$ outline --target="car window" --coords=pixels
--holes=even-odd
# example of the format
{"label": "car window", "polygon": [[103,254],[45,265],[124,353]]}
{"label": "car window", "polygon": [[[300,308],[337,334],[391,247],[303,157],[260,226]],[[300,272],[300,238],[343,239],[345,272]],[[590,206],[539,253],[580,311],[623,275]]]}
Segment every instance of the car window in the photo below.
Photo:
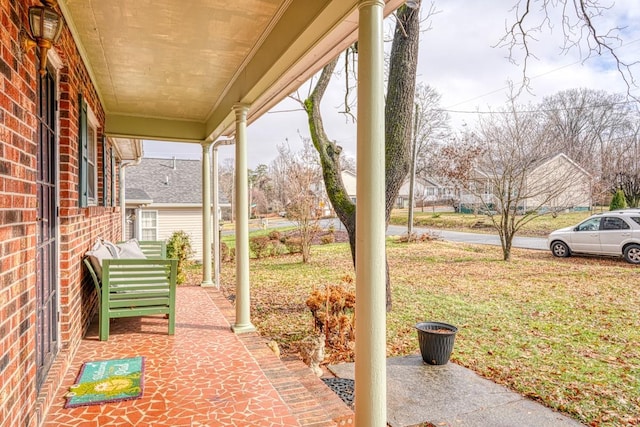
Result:
{"label": "car window", "polygon": [[578,225],[576,228],[576,231],[592,231],[599,230],[600,227],[601,217],[597,217],[595,218],[591,218]]}
{"label": "car window", "polygon": [[630,217],[633,221],[639,224],[640,224],[640,217]]}
{"label": "car window", "polygon": [[602,230],[619,230],[630,229],[630,227],[623,219],[616,217],[604,217],[602,223]]}

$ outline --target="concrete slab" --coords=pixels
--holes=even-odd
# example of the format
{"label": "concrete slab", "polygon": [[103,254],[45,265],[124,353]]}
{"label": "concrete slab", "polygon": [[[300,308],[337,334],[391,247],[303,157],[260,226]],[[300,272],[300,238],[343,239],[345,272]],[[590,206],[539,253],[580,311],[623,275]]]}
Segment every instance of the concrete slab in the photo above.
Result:
{"label": "concrete slab", "polygon": [[[405,427],[427,422],[440,426],[461,427],[527,427],[577,427],[582,425],[574,420],[479,376],[469,369],[450,363],[440,366],[424,365],[421,356],[387,358],[387,410],[388,422],[391,427]],[[337,377],[354,379],[354,363],[327,366]]]}

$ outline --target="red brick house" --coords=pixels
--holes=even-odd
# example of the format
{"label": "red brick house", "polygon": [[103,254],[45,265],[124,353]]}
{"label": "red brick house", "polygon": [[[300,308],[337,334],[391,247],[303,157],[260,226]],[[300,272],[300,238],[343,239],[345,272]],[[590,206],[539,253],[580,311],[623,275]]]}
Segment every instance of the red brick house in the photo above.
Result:
{"label": "red brick house", "polygon": [[[203,145],[203,168],[208,172],[211,145],[222,137],[236,137],[236,169],[246,170],[246,126],[298,87],[359,36],[362,61],[374,58],[365,71],[377,83],[364,91],[368,105],[382,101],[381,18],[405,2],[398,0],[247,1],[157,2],[86,0],[0,0],[0,315],[0,425],[5,426],[39,426],[42,422],[55,390],[96,310],[96,293],[82,267],[82,258],[99,236],[116,242],[121,237],[122,215],[120,189],[124,166],[141,157],[141,139],[169,140]],[[239,219],[237,322],[233,329],[238,333],[253,328],[248,317],[248,259],[246,219]],[[62,19],[60,38],[49,48],[23,49],[24,37],[35,37],[29,9],[44,6]],[[373,202],[366,221],[384,222],[373,197],[380,161],[380,151],[358,163],[367,187],[358,190],[359,203]],[[362,108],[358,122],[371,125],[365,144],[381,140],[379,109]],[[384,263],[379,251],[370,257],[362,255],[360,273],[370,284],[385,279],[377,269],[372,280],[366,271]],[[247,178],[238,173],[236,211],[246,211]],[[363,416],[380,417],[377,408],[386,406],[375,400],[366,405],[362,397]],[[384,232],[374,242],[364,239],[365,247],[384,247]],[[375,340],[384,339],[384,331],[377,327]],[[364,18],[368,32],[358,35]],[[205,268],[203,285],[212,283]],[[385,308],[378,303],[362,305]],[[380,317],[374,313],[362,319]]]}

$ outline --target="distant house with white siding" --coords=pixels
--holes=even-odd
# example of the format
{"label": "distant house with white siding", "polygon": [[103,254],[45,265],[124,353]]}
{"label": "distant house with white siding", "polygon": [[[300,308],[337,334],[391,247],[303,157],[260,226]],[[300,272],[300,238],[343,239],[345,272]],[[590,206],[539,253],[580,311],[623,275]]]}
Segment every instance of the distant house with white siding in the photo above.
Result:
{"label": "distant house with white siding", "polygon": [[[443,184],[444,180],[440,181],[433,178],[424,178],[415,176],[414,185],[414,206],[423,206],[437,203],[441,203],[445,204],[450,202],[455,196],[455,188],[449,184]],[[410,201],[410,177],[408,176],[405,180],[398,193],[395,206],[397,208],[408,208]]]}
{"label": "distant house with white siding", "polygon": [[[200,160],[143,158],[138,165],[129,167],[126,171],[126,187],[125,192],[127,224],[125,238],[134,237],[140,240],[168,240],[174,232],[182,230],[189,234],[194,252],[192,259],[202,261],[202,165]],[[228,207],[230,203],[220,203]]]}
{"label": "distant house with white siding", "polygon": [[[524,211],[535,209],[541,211],[586,210],[590,209],[592,203],[591,188],[591,175],[580,166],[564,154],[560,153],[549,158],[543,159],[532,165],[526,175],[524,191],[529,197],[520,200],[521,204],[518,208]],[[477,168],[473,171],[474,181],[477,189],[474,193],[461,189],[458,197],[461,212],[468,212],[493,206],[499,199],[495,194],[494,182],[500,178]]]}

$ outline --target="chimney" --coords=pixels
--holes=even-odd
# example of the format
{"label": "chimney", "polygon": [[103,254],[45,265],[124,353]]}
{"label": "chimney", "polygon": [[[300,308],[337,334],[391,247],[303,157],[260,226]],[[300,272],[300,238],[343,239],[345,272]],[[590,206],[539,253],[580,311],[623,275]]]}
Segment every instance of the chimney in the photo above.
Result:
{"label": "chimney", "polygon": [[177,169],[177,165],[176,158],[177,157],[173,156],[173,170],[176,170]]}

